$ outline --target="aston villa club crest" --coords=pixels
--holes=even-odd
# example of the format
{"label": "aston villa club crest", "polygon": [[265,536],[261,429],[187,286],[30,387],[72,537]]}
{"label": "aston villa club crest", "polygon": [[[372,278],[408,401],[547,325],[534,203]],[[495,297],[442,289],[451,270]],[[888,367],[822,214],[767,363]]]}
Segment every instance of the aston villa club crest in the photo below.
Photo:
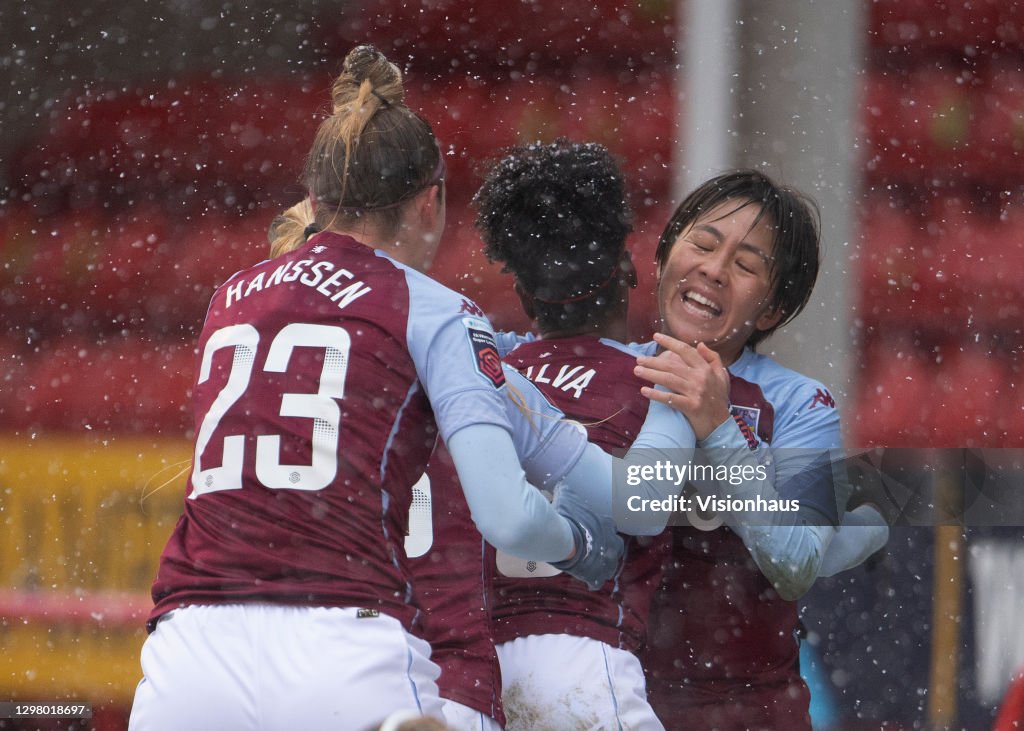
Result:
{"label": "aston villa club crest", "polygon": [[758,433],[759,422],[761,410],[758,408],[736,405],[730,405],[730,411],[733,417],[739,417],[754,434]]}

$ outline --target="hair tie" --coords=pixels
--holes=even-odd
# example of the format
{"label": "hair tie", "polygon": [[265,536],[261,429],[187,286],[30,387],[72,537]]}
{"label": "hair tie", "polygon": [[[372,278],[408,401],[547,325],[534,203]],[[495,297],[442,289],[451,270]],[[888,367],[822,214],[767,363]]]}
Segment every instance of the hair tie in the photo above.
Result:
{"label": "hair tie", "polygon": [[614,280],[618,277],[621,272],[620,266],[616,264],[611,273],[604,281],[585,292],[578,295],[562,299],[549,299],[541,297],[535,294],[532,296],[535,300],[546,304],[563,305],[577,302],[591,298],[610,284]]}
{"label": "hair tie", "polygon": [[383,107],[387,108],[391,107],[391,103],[374,89],[371,89],[371,93],[378,99]]}
{"label": "hair tie", "polygon": [[303,233],[304,239],[308,239],[315,234],[320,232],[320,229],[316,223],[309,223],[304,229]]}

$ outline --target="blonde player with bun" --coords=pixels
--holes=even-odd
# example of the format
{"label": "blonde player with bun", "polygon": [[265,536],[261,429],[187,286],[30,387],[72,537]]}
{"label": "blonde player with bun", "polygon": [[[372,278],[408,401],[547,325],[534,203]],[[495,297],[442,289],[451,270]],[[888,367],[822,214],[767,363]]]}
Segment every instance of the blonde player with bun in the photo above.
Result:
{"label": "blonde player with bun", "polygon": [[[491,327],[477,305],[426,276],[445,224],[444,159],[429,124],[406,106],[400,71],[376,49],[363,45],[350,52],[332,88],[333,113],[320,126],[304,167],[309,200],[290,214],[304,226],[288,224],[274,235],[276,257],[235,274],[214,293],[198,343],[197,381],[194,387],[195,450],[183,513],[161,557],[142,657],[143,678],[136,690],[130,729],[363,729],[378,726],[396,708],[442,717],[429,646],[413,634],[418,614],[403,545],[413,488],[439,435],[446,440],[475,523],[486,540],[512,555],[551,562],[587,583],[603,582],[613,571],[622,547],[609,517],[579,502],[551,505],[534,487],[548,487],[572,470],[588,447],[576,428],[554,419],[538,448],[526,450],[507,415],[505,378]],[[665,408],[654,433],[678,433],[680,416]]]}

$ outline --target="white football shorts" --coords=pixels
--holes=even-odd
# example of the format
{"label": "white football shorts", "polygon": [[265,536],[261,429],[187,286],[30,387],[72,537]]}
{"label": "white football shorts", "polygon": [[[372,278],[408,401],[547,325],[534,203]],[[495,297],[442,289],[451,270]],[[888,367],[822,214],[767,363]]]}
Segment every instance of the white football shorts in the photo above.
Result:
{"label": "white football shorts", "polygon": [[502,731],[500,724],[490,716],[463,704],[443,698],[444,721],[456,731]]}
{"label": "white football shorts", "polygon": [[440,719],[444,714],[435,681],[441,671],[430,659],[430,645],[406,632],[398,620],[371,610],[255,604],[188,606],[163,616],[143,646],[141,657],[143,677],[137,688],[129,722],[130,731],[171,731],[211,729],[321,729],[361,731],[374,728],[393,712],[405,709]]}
{"label": "white football shorts", "polygon": [[505,731],[530,731],[540,728],[604,731],[609,729],[627,731],[665,731],[647,700],[645,680],[641,664],[634,654],[591,638],[560,634],[524,636],[497,646],[502,678],[502,697],[506,720]]}

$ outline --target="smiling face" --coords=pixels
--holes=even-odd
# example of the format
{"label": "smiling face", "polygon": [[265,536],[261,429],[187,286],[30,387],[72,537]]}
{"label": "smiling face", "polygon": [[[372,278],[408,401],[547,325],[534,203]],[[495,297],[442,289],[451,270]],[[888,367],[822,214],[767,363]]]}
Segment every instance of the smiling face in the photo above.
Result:
{"label": "smiling face", "polygon": [[700,216],[678,236],[659,271],[658,297],[661,316],[669,335],[694,345],[701,341],[719,354],[726,366],[736,360],[754,331],[771,329],[783,315],[771,307],[774,231],[766,217],[756,221],[762,205],[740,200],[727,200]]}

